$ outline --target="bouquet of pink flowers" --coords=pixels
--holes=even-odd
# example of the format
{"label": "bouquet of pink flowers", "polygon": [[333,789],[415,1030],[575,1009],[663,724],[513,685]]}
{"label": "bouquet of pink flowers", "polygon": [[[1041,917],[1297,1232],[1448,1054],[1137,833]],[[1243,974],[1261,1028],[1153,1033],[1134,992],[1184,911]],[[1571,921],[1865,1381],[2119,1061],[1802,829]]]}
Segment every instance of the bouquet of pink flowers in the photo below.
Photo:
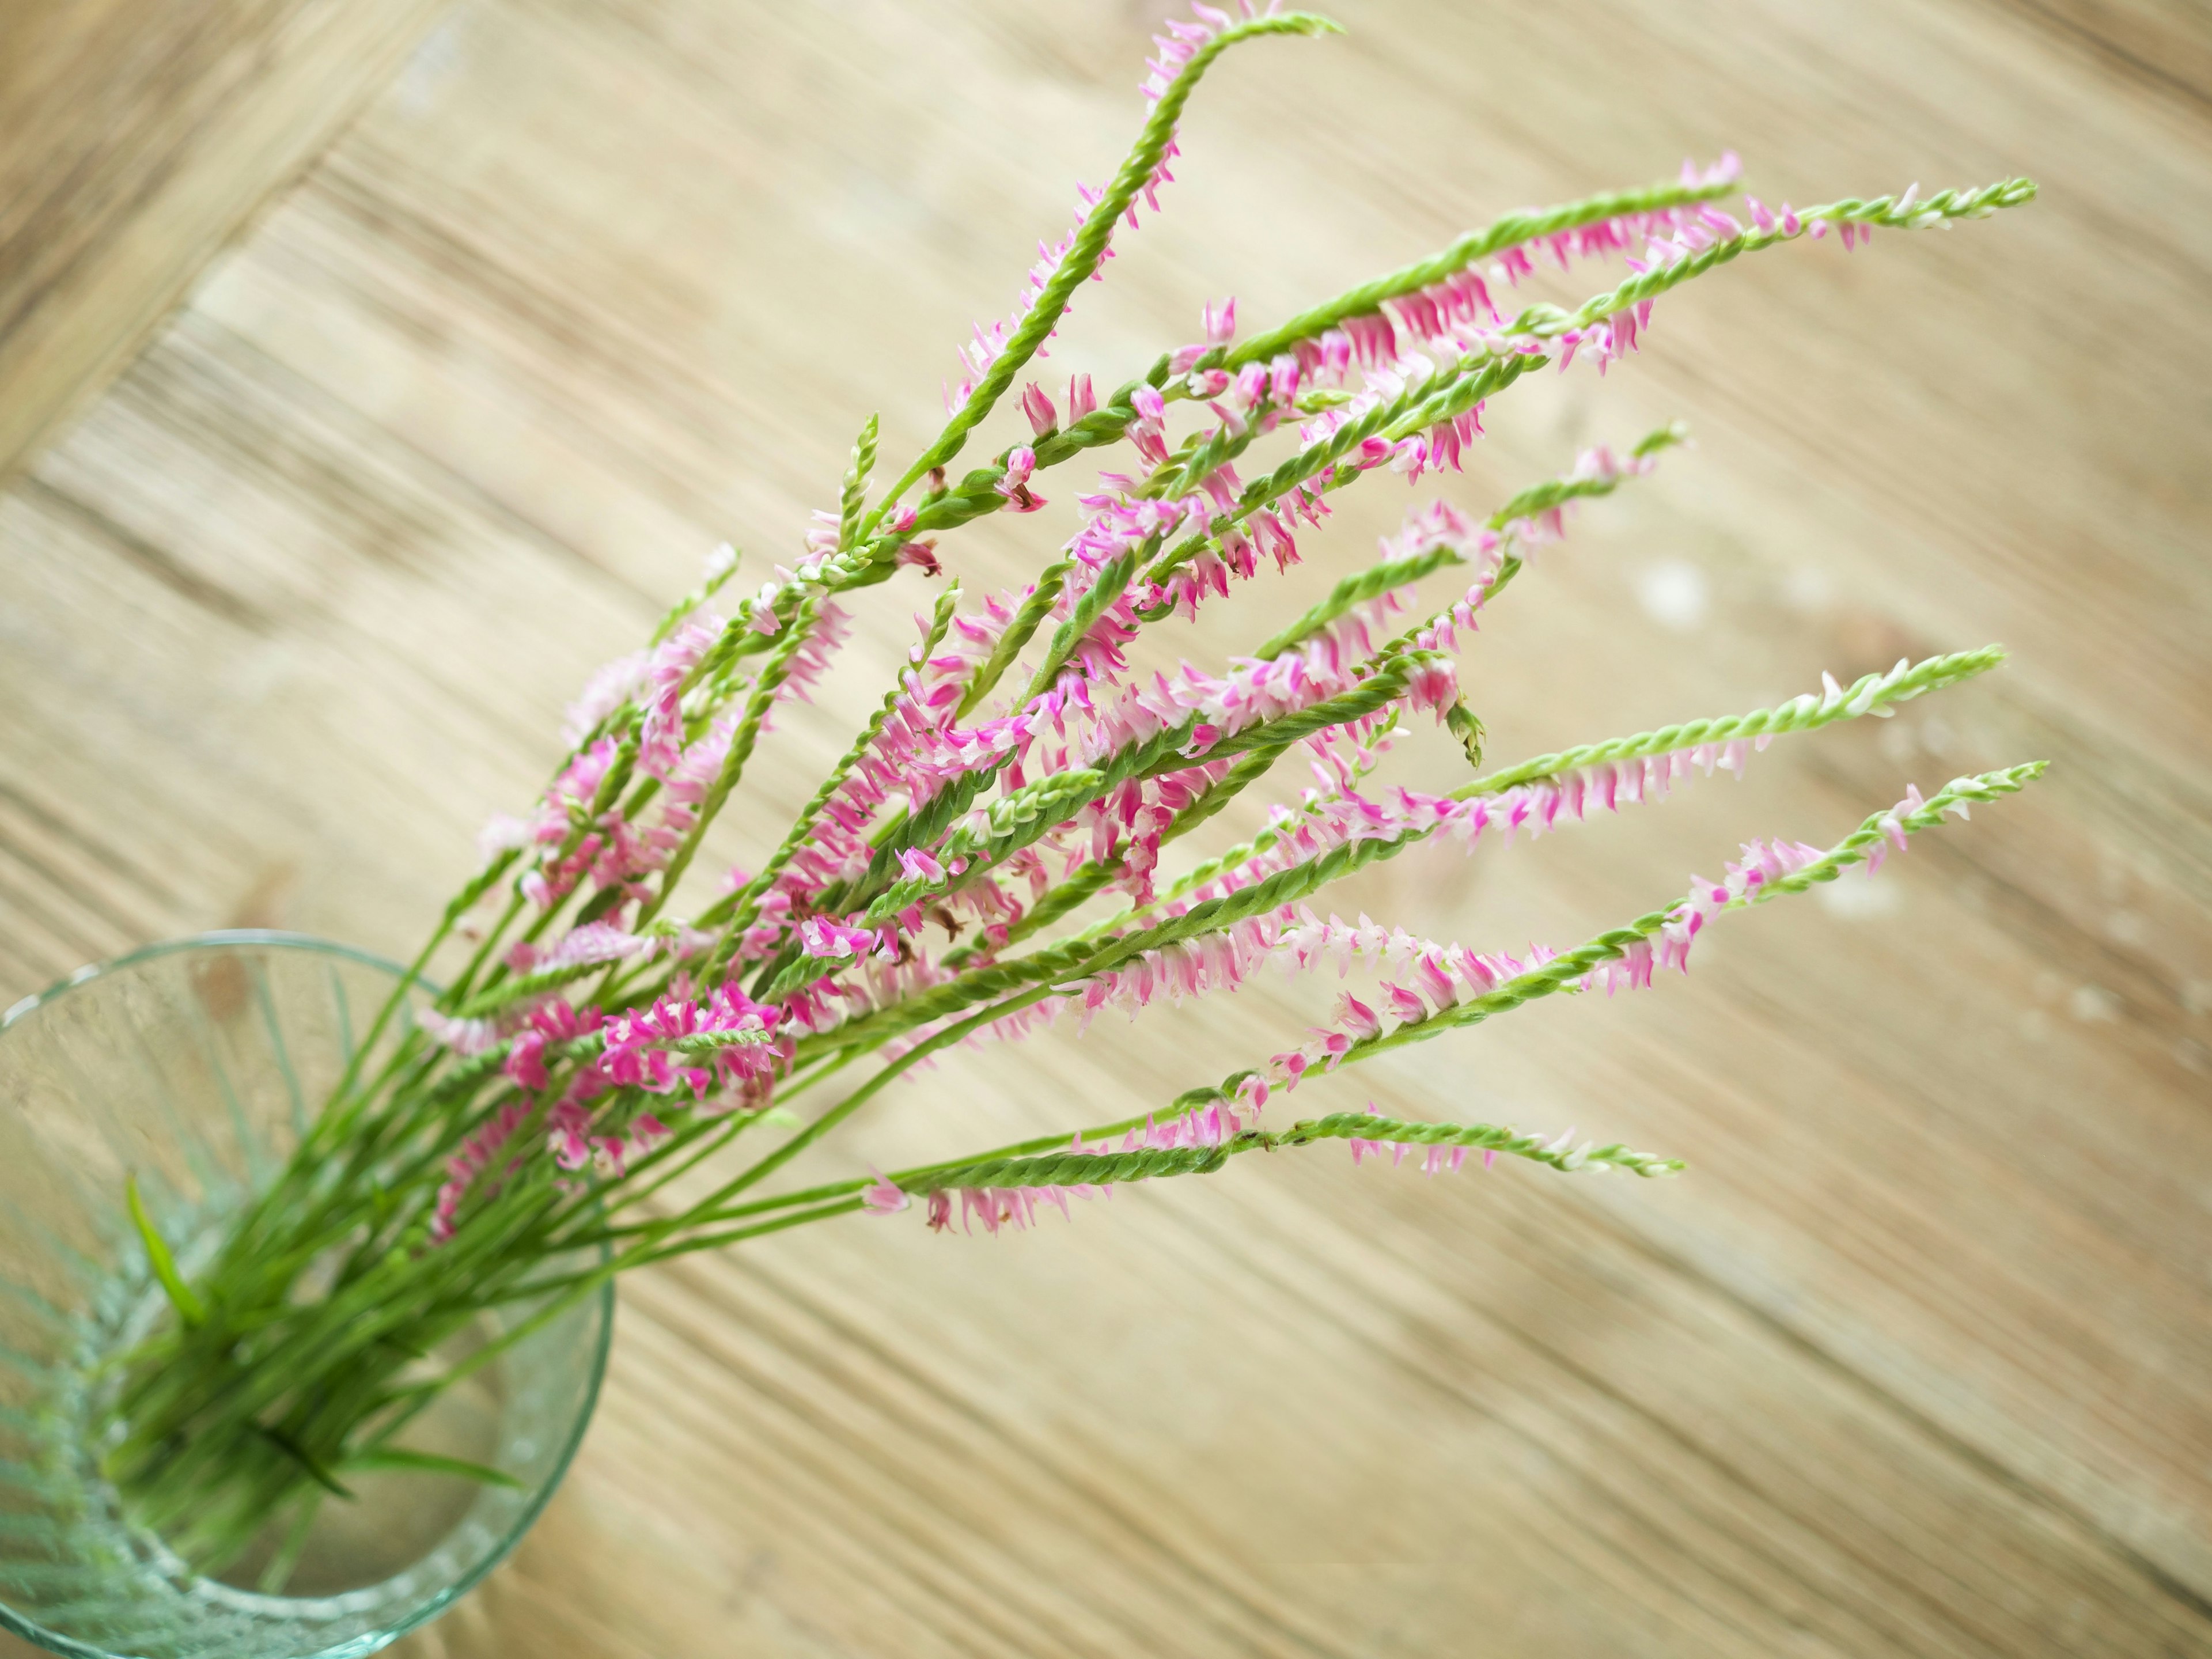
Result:
{"label": "bouquet of pink flowers", "polygon": [[[1231,300],[1204,309],[1199,333],[1115,389],[1030,378],[1080,283],[1100,276],[1115,234],[1159,207],[1183,104],[1218,57],[1248,40],[1330,31],[1320,17],[1200,7],[1158,38],[1142,134],[1110,185],[1079,190],[1079,222],[1038,259],[1013,316],[976,330],[939,436],[879,488],[876,422],[863,426],[838,501],[757,586],[726,546],[640,651],[596,672],[570,713],[569,752],[532,810],[489,826],[482,870],[450,902],[410,973],[419,982],[440,950],[474,942],[430,1008],[413,1012],[406,985],[379,1017],[380,1058],[356,1066],[210,1261],[186,1275],[132,1192],[140,1234],[177,1316],[133,1354],[114,1399],[106,1467],[141,1515],[198,1564],[229,1560],[274,1516],[304,1514],[459,1376],[625,1269],[857,1212],[994,1232],[1127,1182],[1214,1172],[1243,1152],[1330,1140],[1442,1170],[1505,1154],[1565,1170],[1667,1175],[1677,1163],[1610,1142],[1348,1111],[1286,1122],[1279,1102],[1310,1076],[1474,1026],[1540,997],[1648,986],[1721,916],[1877,866],[1915,834],[2025,786],[2038,763],[1909,791],[1826,847],[1765,840],[1640,915],[1570,948],[1510,955],[1324,914],[1327,884],[1434,840],[1466,850],[1662,797],[1695,771],[1741,770],[1775,738],[1873,714],[1996,665],[1994,647],[1909,663],[1751,712],[1694,720],[1485,769],[1482,723],[1459,691],[1454,653],[1574,507],[1650,471],[1682,434],[1670,426],[1619,451],[1598,448],[1481,515],[1439,499],[1415,507],[1376,562],[1333,577],[1295,623],[1220,666],[1162,668],[1154,625],[1304,573],[1334,493],[1382,472],[1410,484],[1457,471],[1492,401],[1537,371],[1596,373],[1633,353],[1664,295],[1733,260],[1796,242],[1946,226],[2031,200],[2031,182],[1731,211],[1735,156],[1664,183],[1505,216],[1438,253],[1249,335]],[[1379,987],[1224,1076],[1049,1136],[793,1189],[773,1178],[915,1068],[953,1049],[1231,988],[1268,963],[1367,969]],[[776,709],[830,673],[846,635],[845,594],[894,580],[933,598],[877,707],[759,869],[694,871]],[[1097,451],[1106,468],[1080,490],[1081,526],[1020,588],[970,600],[941,572],[938,538],[986,514],[1036,512],[1057,469]],[[1394,739],[1413,720],[1440,722],[1465,754],[1465,772],[1416,789],[1370,781]],[[544,1310],[428,1382],[406,1370],[488,1309],[533,1302]],[[1511,297],[1538,262],[1625,266],[1573,309]],[[1194,857],[1210,821],[1248,791],[1272,804],[1256,834]],[[950,471],[988,416],[1017,404],[1019,438],[963,475]]]}

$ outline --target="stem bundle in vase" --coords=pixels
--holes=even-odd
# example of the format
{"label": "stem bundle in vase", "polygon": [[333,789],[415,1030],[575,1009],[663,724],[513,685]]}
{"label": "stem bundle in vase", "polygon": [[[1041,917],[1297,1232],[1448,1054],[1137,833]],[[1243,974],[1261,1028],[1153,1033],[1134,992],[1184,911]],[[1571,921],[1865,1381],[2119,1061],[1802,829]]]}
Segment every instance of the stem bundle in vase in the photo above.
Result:
{"label": "stem bundle in vase", "polygon": [[[128,1194],[174,1316],[127,1359],[111,1397],[106,1468],[136,1512],[198,1565],[220,1567],[272,1527],[293,1537],[363,1468],[429,1467],[483,1480],[492,1470],[402,1449],[403,1429],[438,1394],[622,1270],[856,1212],[995,1232],[1121,1184],[1215,1172],[1244,1152],[1336,1140],[1439,1170],[1502,1154],[1565,1170],[1664,1176],[1680,1164],[1616,1144],[1354,1111],[1297,1120],[1283,1101],[1309,1077],[1476,1024],[1545,996],[1646,986],[1723,915],[1875,867],[1915,834],[2025,786],[2035,763],[1911,791],[1826,847],[1755,840],[1723,872],[1582,943],[1517,957],[1327,915],[1321,889],[1433,840],[1464,851],[1657,798],[1695,771],[1741,770],[1771,740],[1873,714],[1992,668],[1996,648],[1931,658],[1750,712],[1695,720],[1485,770],[1482,721],[1459,693],[1455,653],[1573,508],[1650,471],[1680,429],[1583,457],[1480,516],[1442,499],[1415,507],[1379,562],[1321,585],[1306,571],[1334,493],[1381,473],[1383,489],[1455,471],[1494,402],[1537,371],[1594,374],[1629,356],[1673,289],[1785,244],[1946,226],[2030,200],[2029,182],[1734,211],[1735,159],[1657,185],[1510,216],[1413,264],[1249,337],[1231,301],[1205,308],[1200,332],[1115,389],[1029,377],[1079,284],[1099,275],[1115,234],[1158,207],[1183,104],[1217,58],[1248,41],[1330,32],[1322,18],[1196,9],[1159,39],[1143,132],[1110,185],[1081,191],[1080,222],[1036,264],[1016,315],[976,331],[943,430],[885,485],[869,419],[836,502],[770,578],[740,586],[727,548],[637,653],[599,672],[571,713],[571,748],[533,811],[491,826],[483,868],[450,902],[410,970],[419,985],[441,951],[473,947],[425,1012],[402,988],[289,1164],[191,1273]],[[1174,1098],[1120,1101],[1115,1121],[798,1188],[777,1176],[924,1061],[1052,1024],[1232,988],[1258,969],[1358,964],[1380,988],[1339,996],[1330,1021]],[[829,673],[847,631],[843,595],[890,580],[923,597],[912,649],[877,668],[882,700],[757,871],[700,867],[709,829],[747,804],[748,768],[776,709]],[[940,538],[985,515],[1034,512],[1063,465],[1102,460],[1077,532],[1019,588],[970,600],[941,568]],[[1296,623],[1221,666],[1140,672],[1148,631],[1262,583],[1305,581],[1318,598]],[[1413,721],[1441,722],[1466,758],[1420,789],[1373,781],[1382,756]],[[1511,302],[1540,258],[1566,271],[1615,262],[1580,306]],[[1023,436],[964,475],[950,471],[986,419],[1013,402]],[[490,1309],[528,1308],[504,1336],[429,1366]],[[1212,820],[1244,794],[1271,806],[1251,838],[1228,847]]]}

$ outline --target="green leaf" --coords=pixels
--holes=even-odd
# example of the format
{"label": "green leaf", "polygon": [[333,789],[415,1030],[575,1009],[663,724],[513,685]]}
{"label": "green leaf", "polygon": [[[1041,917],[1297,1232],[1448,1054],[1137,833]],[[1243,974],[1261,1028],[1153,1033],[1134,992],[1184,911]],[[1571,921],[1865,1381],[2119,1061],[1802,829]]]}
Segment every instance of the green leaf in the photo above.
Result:
{"label": "green leaf", "polygon": [[490,1485],[520,1490],[525,1483],[504,1471],[473,1462],[406,1449],[386,1447],[371,1449],[349,1455],[339,1467],[343,1472],[404,1471],[445,1474]]}
{"label": "green leaf", "polygon": [[1471,767],[1480,769],[1482,760],[1482,747],[1486,732],[1482,724],[1467,706],[1463,698],[1455,701],[1445,713],[1445,723],[1453,736],[1461,740]]}
{"label": "green leaf", "polygon": [[206,1309],[184,1279],[169,1249],[150,1218],[133,1174],[126,1176],[126,1196],[129,1211],[148,1254],[151,1267],[185,1327],[196,1328],[205,1322]]}
{"label": "green leaf", "polygon": [[300,1465],[311,1479],[332,1494],[350,1500],[356,1495],[337,1480],[335,1476],[287,1432],[255,1423],[253,1428]]}

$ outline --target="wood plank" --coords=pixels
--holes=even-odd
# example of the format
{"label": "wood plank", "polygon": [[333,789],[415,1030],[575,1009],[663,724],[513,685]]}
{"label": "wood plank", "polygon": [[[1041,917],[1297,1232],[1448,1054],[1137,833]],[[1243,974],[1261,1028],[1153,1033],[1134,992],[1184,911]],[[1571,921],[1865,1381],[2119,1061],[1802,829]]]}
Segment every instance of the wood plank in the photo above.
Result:
{"label": "wood plank", "polygon": [[[628,1288],[608,1395],[570,1483],[509,1567],[399,1651],[425,1655],[971,1652],[2140,1655],[2212,1651],[2212,805],[2204,780],[2211,494],[2194,462],[2212,362],[2188,319],[2212,264],[2212,126],[2071,34],[1964,0],[1854,9],[1577,3],[1496,16],[1447,6],[1347,6],[1348,40],[1262,46],[1225,65],[1188,121],[1180,181],[1055,344],[1054,364],[1118,379],[1231,288],[1255,321],[1431,246],[1504,207],[1668,173],[1682,151],[1742,146],[1759,187],[1798,199],[2032,171],[2041,203],[1958,234],[1764,255],[1664,304],[1642,357],[1605,379],[1550,376],[1499,402],[1455,499],[1479,509],[1590,442],[1686,416],[1701,446],[1584,518],[1487,618],[1464,669],[1501,757],[1764,701],[1925,651],[2005,640],[2010,669],[1885,724],[1775,746],[1747,778],[1472,860],[1438,849],[1374,870],[1338,903],[1486,946],[1568,941],[1669,895],[1751,833],[1821,839],[1902,789],[2034,753],[2056,763],[2037,793],[1934,836],[1879,879],[1718,929],[1688,985],[1525,1012],[1292,1099],[1581,1127],[1690,1157],[1687,1180],[1632,1187],[1504,1170],[1437,1182],[1320,1152],[1093,1205],[1020,1240],[929,1238],[913,1218],[848,1224],[643,1275]],[[1138,16],[1073,4],[786,11],[692,0],[475,3],[454,12],[432,75],[376,102],[76,428],[0,501],[0,998],[130,941],[256,915],[398,953],[468,863],[475,823],[529,796],[581,671],[628,644],[719,537],[783,557],[879,399],[892,455],[925,437],[952,342],[1000,303],[1073,176],[1101,177],[1133,119]],[[1229,1000],[962,1057],[863,1119],[825,1174],[1095,1118],[1279,1048],[1335,988],[1271,980]],[[902,581],[866,597],[848,674],[761,751],[759,811],[721,850],[749,857],[876,690],[921,590]],[[1394,525],[1403,494],[1352,492],[1310,566],[1171,641],[1200,659],[1249,646]],[[1028,571],[1069,520],[987,523],[944,549],[972,593]]]}
{"label": "wood plank", "polygon": [[7,477],[126,366],[205,264],[346,125],[366,97],[386,82],[433,21],[441,0],[223,0],[213,4],[150,6],[141,0],[14,0],[0,20],[0,477]]}
{"label": "wood plank", "polygon": [[2013,10],[2013,21],[2044,29],[2097,58],[2120,76],[2154,93],[2194,104],[2200,109],[2212,106],[2212,34],[2203,7],[2195,0],[2032,0]]}

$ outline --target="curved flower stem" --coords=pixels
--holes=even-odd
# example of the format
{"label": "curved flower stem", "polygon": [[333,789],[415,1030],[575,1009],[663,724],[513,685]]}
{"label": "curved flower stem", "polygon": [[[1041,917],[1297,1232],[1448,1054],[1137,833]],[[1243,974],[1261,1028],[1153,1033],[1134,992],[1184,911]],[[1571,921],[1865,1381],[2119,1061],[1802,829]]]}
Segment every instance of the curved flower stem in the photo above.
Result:
{"label": "curved flower stem", "polygon": [[1101,1187],[1141,1180],[1216,1172],[1240,1153],[1301,1146],[1328,1139],[1498,1151],[1566,1171],[1620,1169],[1646,1178],[1677,1174],[1685,1165],[1678,1160],[1638,1152],[1620,1145],[1574,1146],[1565,1137],[1553,1139],[1501,1126],[1404,1120],[1369,1114],[1338,1114],[1295,1123],[1285,1131],[1243,1130],[1211,1145],[1136,1148],[1121,1152],[1064,1149],[1054,1154],[990,1158],[951,1168],[899,1186],[918,1194],[966,1188]]}
{"label": "curved flower stem", "polygon": [[1716,199],[1730,192],[1733,181],[1687,184],[1667,180],[1638,190],[1601,194],[1553,207],[1510,215],[1464,235],[1434,256],[1374,279],[1293,317],[1274,329],[1198,358],[1194,369],[1219,368],[1232,373],[1248,362],[1266,362],[1302,341],[1312,339],[1351,318],[1376,313],[1384,301],[1417,293],[1508,248],[1607,220]]}
{"label": "curved flower stem", "polygon": [[1887,672],[1865,674],[1846,689],[1832,689],[1825,697],[1805,694],[1776,708],[1678,723],[1632,736],[1611,739],[1534,758],[1491,774],[1450,793],[1455,800],[1497,794],[1510,787],[1553,777],[1594,763],[1644,757],[1737,739],[1762,738],[1809,730],[1868,713],[1887,714],[1895,705],[1970,678],[2000,665],[2007,658],[2002,647],[1992,645],[1981,649],[1934,657],[1911,666],[1902,660]]}
{"label": "curved flower stem", "polygon": [[[1645,915],[1482,995],[1352,1043],[1339,1063],[1345,1064],[1477,1023],[1581,981],[1597,967],[1621,957],[1629,946],[1657,933],[1681,910],[1679,905]],[[1869,816],[1860,826],[1819,859],[1792,872],[1766,881],[1716,908],[1713,915],[1740,909],[1838,878],[1846,869],[1868,861],[1875,848],[1897,833],[1905,835],[1939,825],[1947,813],[1962,812],[1967,803],[1992,800],[2018,791],[2041,775],[2048,763],[2038,761],[1990,774],[1954,780],[1917,810],[1901,814],[1891,809]]]}
{"label": "curved flower stem", "polygon": [[862,534],[872,532],[908,489],[932,471],[948,465],[963,447],[968,433],[985,417],[1055,328],[1077,287],[1091,275],[1103,258],[1117,222],[1152,177],[1169,145],[1185,102],[1215,58],[1246,40],[1273,34],[1314,35],[1338,31],[1338,26],[1320,15],[1294,13],[1243,20],[1220,32],[1193,54],[1158,99],[1135,144],[1106,191],[1086,217],[1073,245],[995,362],[939,436],[890,489],[864,521]]}

